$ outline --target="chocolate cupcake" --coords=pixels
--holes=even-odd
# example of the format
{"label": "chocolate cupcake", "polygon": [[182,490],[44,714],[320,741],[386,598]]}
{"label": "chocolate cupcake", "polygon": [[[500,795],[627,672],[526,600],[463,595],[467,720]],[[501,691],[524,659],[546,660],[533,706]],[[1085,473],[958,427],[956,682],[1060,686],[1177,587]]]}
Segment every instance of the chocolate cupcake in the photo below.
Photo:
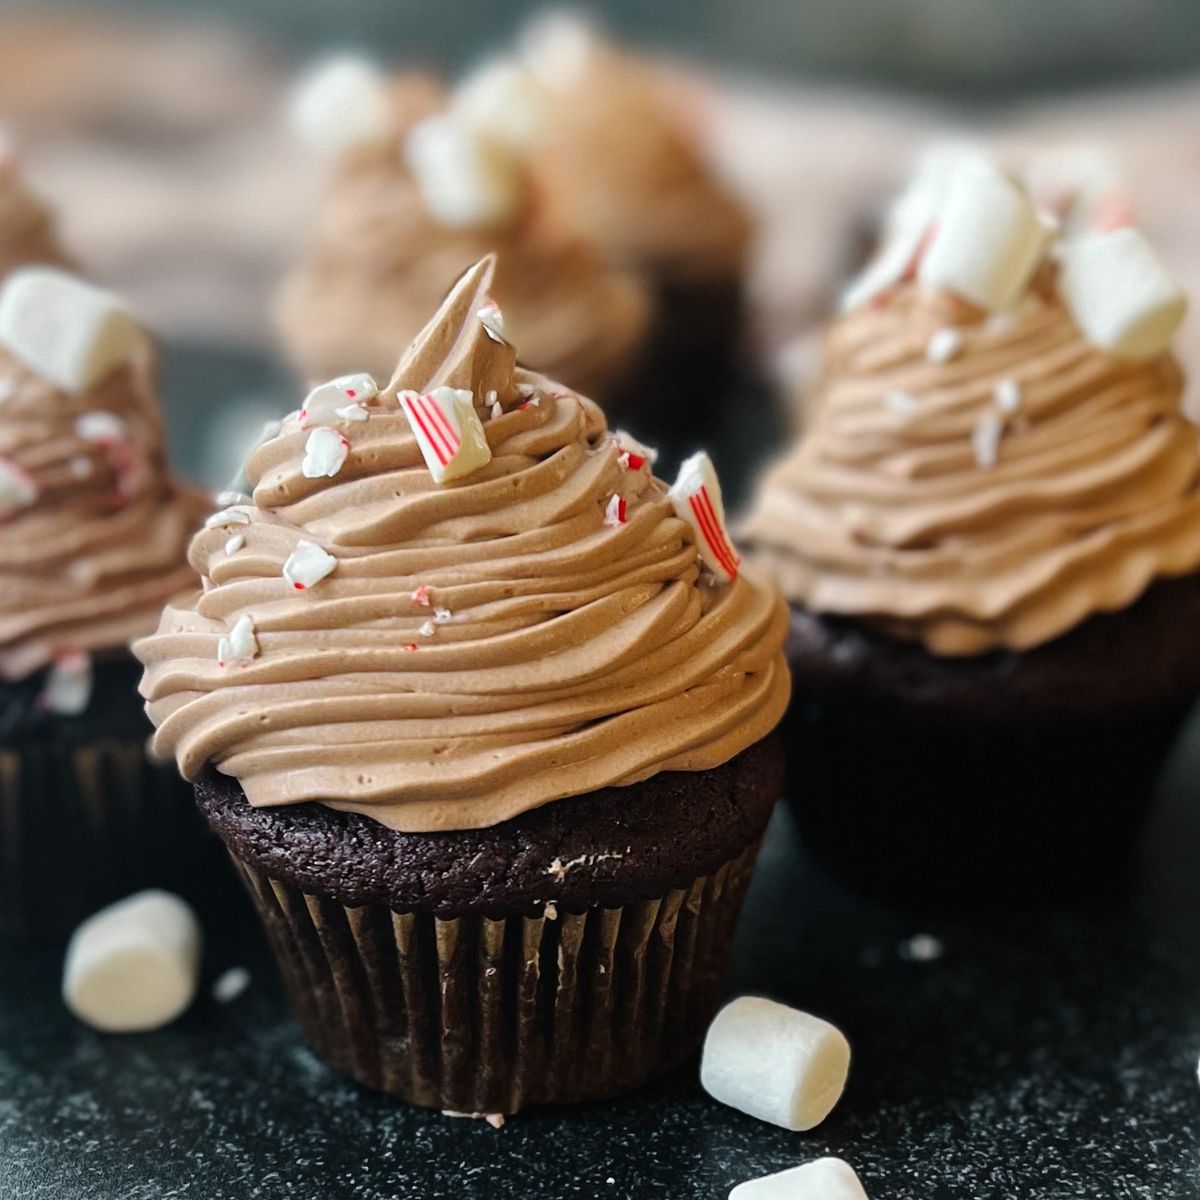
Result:
{"label": "chocolate cupcake", "polygon": [[326,68],[305,85],[297,101],[312,142],[327,123],[342,134],[309,252],[283,284],[277,307],[278,324],[290,359],[307,378],[316,381],[360,369],[385,377],[393,368],[397,346],[409,343],[444,296],[447,283],[488,252],[497,255],[495,294],[528,356],[553,377],[606,403],[632,385],[651,315],[649,294],[630,274],[605,266],[568,223],[550,221],[525,166],[510,145],[461,116],[442,87],[426,79],[403,79],[389,87],[364,64],[341,61]]}
{"label": "chocolate cupcake", "polygon": [[1200,458],[1197,428],[1180,413],[1182,380],[1167,343],[1184,310],[1183,298],[1140,233],[1132,227],[1054,239],[1020,186],[985,162],[971,160],[956,170],[911,258],[889,273],[875,264],[877,285],[829,331],[826,376],[812,404],[808,436],[766,476],[744,534],[793,604],[789,655],[798,683],[786,727],[797,816],[814,850],[861,883],[890,896],[994,900],[1111,884],[1125,864],[1163,759],[1200,687]]}
{"label": "chocolate cupcake", "polygon": [[166,609],[158,633],[136,645],[159,750],[173,753],[245,877],[269,933],[301,1023],[322,1056],[363,1083],[427,1106],[472,1113],[510,1113],[531,1104],[608,1096],[652,1078],[692,1052],[717,1002],[736,916],[781,778],[781,751],[770,735],[787,702],[786,605],[751,572],[740,572],[721,525],[719,489],[701,457],[670,491],[650,473],[650,451],[608,430],[594,403],[516,365],[513,347],[494,334],[488,259],[463,276],[382,389],[358,376],[353,400],[321,387],[246,464],[254,498],[196,537],[191,553],[205,590]]}
{"label": "chocolate cupcake", "polygon": [[187,544],[206,507],[202,496],[178,485],[166,469],[148,342],[111,296],[51,268],[26,268],[11,274],[0,296],[0,597],[0,928],[8,933],[59,932],[100,904],[147,884],[177,883],[192,846],[208,838],[174,769],[147,760],[148,724],[137,694],[138,669],[127,642],[155,628],[164,600],[196,580],[186,561]]}

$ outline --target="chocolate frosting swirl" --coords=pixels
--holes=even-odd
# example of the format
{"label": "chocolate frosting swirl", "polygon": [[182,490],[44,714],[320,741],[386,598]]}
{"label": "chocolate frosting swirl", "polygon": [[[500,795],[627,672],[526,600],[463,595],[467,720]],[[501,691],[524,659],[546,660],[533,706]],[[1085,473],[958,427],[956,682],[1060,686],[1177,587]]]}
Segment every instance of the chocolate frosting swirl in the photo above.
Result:
{"label": "chocolate frosting swirl", "polygon": [[[969,655],[1004,647],[1022,651],[1055,638],[1094,614],[1127,607],[1155,580],[1200,569],[1200,460],[1197,428],[1179,412],[1182,384],[1177,365],[1168,355],[1140,365],[1111,357],[1087,342],[1053,294],[1028,298],[1018,313],[989,319],[954,300],[907,285],[885,303],[853,311],[834,326],[829,337],[826,378],[815,397],[809,435],[767,475],[743,532],[792,601],[817,612],[859,617],[898,637],[918,639],[936,655]],[[928,361],[931,339],[949,329],[961,345],[945,362]]]}
{"label": "chocolate frosting swirl", "polygon": [[201,494],[178,485],[165,466],[162,423],[154,397],[149,356],[115,372],[93,388],[78,394],[60,391],[0,349],[0,458],[5,474],[22,480],[27,491],[19,501],[7,497],[0,527],[0,676],[9,681],[24,678],[69,651],[101,652],[125,648],[129,641],[154,629],[166,599],[196,584],[186,560],[187,544],[208,503]]}
{"label": "chocolate frosting swirl", "polygon": [[[193,777],[209,763],[239,779],[252,805],[269,806],[316,800],[409,831],[486,827],[558,798],[641,779],[662,770],[702,770],[726,761],[770,731],[787,705],[788,679],[782,652],[788,614],[780,596],[750,572],[723,586],[702,573],[690,527],[675,516],[664,486],[644,467],[622,466],[619,447],[595,404],[515,365],[512,348],[489,338],[476,314],[485,302],[493,264],[486,259],[463,277],[361,421],[337,426],[350,444],[346,462],[334,478],[306,479],[299,468],[307,435],[294,415],[246,464],[254,501],[243,506],[245,549],[226,554],[224,528],[205,529],[192,544],[192,562],[211,583],[204,592],[168,607],[158,632],[135,647],[147,668],[143,687],[161,751],[174,753],[184,773]],[[435,484],[395,397],[400,390],[469,385],[476,398],[493,459],[453,484]],[[300,595],[281,576],[282,564],[301,539],[315,542],[337,560],[334,572]],[[248,614],[260,651],[244,665],[218,665],[217,640]],[[627,498],[627,521],[610,526],[604,519],[614,493]]]}

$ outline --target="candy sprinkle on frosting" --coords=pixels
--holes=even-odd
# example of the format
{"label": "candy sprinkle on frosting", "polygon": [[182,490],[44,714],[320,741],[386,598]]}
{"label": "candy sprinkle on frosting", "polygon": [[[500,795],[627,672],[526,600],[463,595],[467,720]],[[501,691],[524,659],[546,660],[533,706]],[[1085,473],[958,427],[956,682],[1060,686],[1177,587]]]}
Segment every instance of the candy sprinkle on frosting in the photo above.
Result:
{"label": "candy sprinkle on frosting", "polygon": [[315,543],[307,540],[300,540],[283,565],[282,572],[284,578],[295,590],[305,590],[312,587],[333,572],[337,565],[337,559]]}
{"label": "candy sprinkle on frosting", "polygon": [[327,427],[320,427],[313,430],[306,443],[302,471],[305,478],[316,479],[336,476],[344,464],[348,455],[349,443],[346,438],[335,430]]}

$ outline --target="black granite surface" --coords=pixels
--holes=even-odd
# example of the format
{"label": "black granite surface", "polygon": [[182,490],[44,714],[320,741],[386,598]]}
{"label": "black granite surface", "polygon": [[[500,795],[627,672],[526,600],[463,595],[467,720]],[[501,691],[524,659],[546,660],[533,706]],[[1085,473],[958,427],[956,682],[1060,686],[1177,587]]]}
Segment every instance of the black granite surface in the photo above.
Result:
{"label": "black granite surface", "polygon": [[[830,1018],[846,1030],[855,1052],[849,1089],[831,1118],[811,1134],[789,1134],[719,1106],[699,1089],[695,1062],[642,1093],[609,1104],[519,1115],[501,1129],[397,1105],[334,1077],[313,1058],[289,1015],[248,903],[231,889],[206,905],[205,985],[195,1007],[171,1028],[148,1036],[102,1036],[77,1025],[59,1002],[60,947],[0,947],[0,1200],[407,1200],[599,1197],[718,1200],[738,1181],[829,1153],[855,1164],[873,1200],[1179,1200],[1200,1196],[1200,802],[1200,722],[1170,765],[1133,884],[1106,907],[973,916],[890,911],[854,898],[807,860],[784,809],[777,812],[743,919],[730,991],[762,991]],[[264,367],[253,361],[177,352],[167,362],[176,405],[265,387]],[[770,442],[765,414],[756,430],[717,439],[736,492],[749,460],[746,441]],[[232,965],[248,968],[252,984],[240,998],[222,1005],[210,996],[211,981]],[[194,450],[196,426],[180,411],[176,425],[182,450]]]}

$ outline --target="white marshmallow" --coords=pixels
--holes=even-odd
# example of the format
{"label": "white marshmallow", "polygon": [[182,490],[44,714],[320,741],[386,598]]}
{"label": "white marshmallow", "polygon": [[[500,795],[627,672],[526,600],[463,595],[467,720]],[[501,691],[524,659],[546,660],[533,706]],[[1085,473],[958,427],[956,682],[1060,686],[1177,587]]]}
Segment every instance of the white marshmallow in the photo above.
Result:
{"label": "white marshmallow", "polygon": [[348,456],[349,444],[348,440],[336,430],[328,427],[318,427],[311,432],[306,442],[302,466],[303,477],[310,479],[334,477],[339,473]]}
{"label": "white marshmallow", "polygon": [[526,192],[520,164],[501,143],[450,114],[429,117],[413,126],[405,143],[406,158],[428,212],[438,221],[451,228],[482,227],[506,223],[518,215]]}
{"label": "white marshmallow", "polygon": [[869,1200],[856,1173],[847,1163],[837,1158],[827,1157],[814,1160],[795,1168],[747,1181],[734,1187],[730,1193],[729,1200]]}
{"label": "white marshmallow", "polygon": [[1062,259],[1060,285],[1063,298],[1084,335],[1092,342],[1111,353],[1133,360],[1148,359],[1166,350],[1188,307],[1185,295],[1142,233],[1129,226],[1106,233],[1087,235],[1066,245]]}
{"label": "white marshmallow", "polygon": [[283,578],[297,590],[304,590],[310,588],[325,578],[336,569],[337,559],[315,543],[305,540],[300,540],[283,565],[282,572]]}
{"label": "white marshmallow", "polygon": [[472,473],[490,462],[492,455],[482,423],[474,406],[472,394],[469,390],[439,387],[426,395],[407,390],[400,392],[397,398],[412,430],[434,480],[440,484]]}
{"label": "white marshmallow", "polygon": [[94,914],[76,929],[67,948],[62,989],[65,1004],[78,1019],[102,1032],[134,1032],[159,1028],[178,1017],[190,1004],[196,990],[202,933],[194,913],[182,899],[166,891],[148,890],[131,896]]}
{"label": "white marshmallow", "polygon": [[754,1117],[794,1131],[809,1130],[825,1119],[843,1093],[850,1064],[850,1047],[842,1032],[824,1020],[765,998],[744,995],[725,1006],[710,1025],[703,1049],[700,1078],[703,1088],[717,1100]]}
{"label": "white marshmallow", "polygon": [[0,342],[31,370],[63,390],[80,391],[99,381],[131,358],[145,343],[145,335],[113,294],[57,269],[31,266],[11,274],[0,293]]}
{"label": "white marshmallow", "polygon": [[549,109],[549,98],[545,88],[529,70],[518,63],[504,58],[496,58],[483,63],[459,84],[452,101],[452,110],[467,124],[519,152],[527,150],[535,143],[547,124]]}
{"label": "white marshmallow", "polygon": [[681,465],[676,481],[668,492],[676,515],[692,527],[701,559],[719,580],[727,582],[736,577],[740,561],[728,533],[719,481],[709,456],[702,451],[694,454]]}
{"label": "white marshmallow", "polygon": [[1049,228],[1039,217],[1034,205],[1023,189],[993,164],[979,157],[962,161],[954,170],[932,240],[918,267],[918,278],[925,287],[953,292],[988,310],[1002,309],[1013,303],[1024,289],[1039,262],[1049,236]]}
{"label": "white marshmallow", "polygon": [[1104,221],[1106,209],[1111,209],[1116,201],[1128,206],[1128,191],[1119,166],[1110,153],[1097,146],[1076,145],[1057,147],[1034,156],[1025,174],[1031,195],[1038,206],[1061,221],[1066,235],[1073,236],[1095,227],[1097,220]]}
{"label": "white marshmallow", "polygon": [[595,24],[583,13],[572,9],[556,9],[543,12],[527,24],[520,37],[519,50],[520,58],[545,86],[556,89],[570,88],[587,68],[589,61],[601,43]]}
{"label": "white marshmallow", "polygon": [[323,422],[335,422],[340,419],[360,419],[354,416],[347,418],[342,416],[342,410],[353,404],[361,405],[373,399],[378,394],[378,385],[371,375],[363,373],[342,376],[314,387],[308,394],[300,411],[299,422],[302,428]]}
{"label": "white marshmallow", "polygon": [[321,153],[335,155],[356,146],[387,139],[392,127],[387,81],[378,66],[366,58],[350,54],[344,54],[318,62],[301,77],[292,95],[290,121],[295,136],[305,145]]}

